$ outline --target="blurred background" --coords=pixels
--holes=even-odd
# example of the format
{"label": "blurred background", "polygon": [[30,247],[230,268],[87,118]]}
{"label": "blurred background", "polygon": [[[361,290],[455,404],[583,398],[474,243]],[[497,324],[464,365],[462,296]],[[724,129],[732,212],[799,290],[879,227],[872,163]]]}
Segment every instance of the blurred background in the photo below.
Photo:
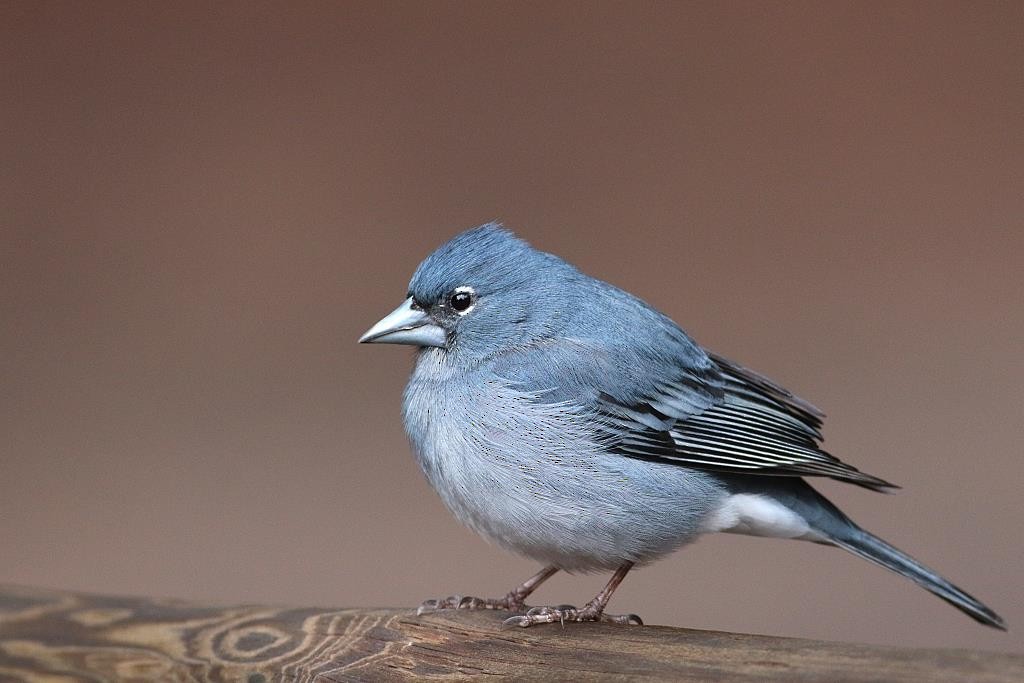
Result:
{"label": "blurred background", "polygon": [[[409,453],[399,416],[400,395],[413,357],[410,348],[357,346],[355,338],[402,300],[411,271],[429,251],[461,229],[497,218],[540,247],[649,300],[710,348],[767,374],[826,410],[829,451],[906,489],[888,497],[825,481],[821,489],[863,525],[930,564],[1004,614],[1010,634],[986,630],[910,583],[840,551],[804,543],[714,536],[628,577],[610,611],[639,613],[650,623],[914,646],[952,646],[1024,651],[1021,440],[1024,411],[1024,5],[1017,3],[199,3],[28,3],[0,8],[0,207],[0,582],[222,602],[261,602],[335,606],[407,606],[452,593],[500,595],[538,569],[461,529],[430,490]],[[608,577],[557,577],[539,592],[538,602],[585,602]]]}

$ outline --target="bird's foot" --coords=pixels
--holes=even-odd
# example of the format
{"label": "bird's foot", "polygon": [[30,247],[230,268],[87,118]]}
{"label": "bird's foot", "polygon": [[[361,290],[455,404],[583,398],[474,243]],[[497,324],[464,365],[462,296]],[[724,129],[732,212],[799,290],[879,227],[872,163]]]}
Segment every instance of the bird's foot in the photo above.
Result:
{"label": "bird's foot", "polygon": [[563,625],[568,622],[601,622],[634,625],[644,625],[642,620],[637,614],[613,615],[604,613],[603,608],[589,602],[581,610],[571,605],[562,605],[555,607],[533,607],[523,615],[519,615],[508,618],[502,623],[507,626],[516,626],[525,628],[533,625],[558,622]]}
{"label": "bird's foot", "polygon": [[446,598],[426,600],[417,608],[417,616],[429,612],[448,609],[478,609],[503,610],[515,612],[522,611],[527,607],[524,602],[514,591],[501,598],[480,598],[469,596],[452,595]]}
{"label": "bird's foot", "polygon": [[515,612],[522,612],[526,610],[525,600],[537,587],[559,570],[553,566],[547,566],[522,584],[500,598],[484,599],[468,596],[461,596],[457,595],[435,600],[428,600],[422,603],[416,613],[420,616],[426,612],[448,609],[480,609],[503,610]]}

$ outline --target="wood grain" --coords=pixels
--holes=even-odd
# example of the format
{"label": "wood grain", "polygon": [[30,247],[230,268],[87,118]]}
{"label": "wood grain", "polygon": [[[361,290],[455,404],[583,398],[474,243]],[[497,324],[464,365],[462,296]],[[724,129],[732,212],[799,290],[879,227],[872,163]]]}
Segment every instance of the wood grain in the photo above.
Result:
{"label": "wood grain", "polygon": [[0,585],[0,681],[240,681],[248,683],[279,681],[384,681],[416,679],[461,680],[501,676],[532,680],[609,680],[666,679],[691,681],[962,681],[1003,683],[1024,681],[1024,656],[979,651],[907,649],[650,626],[632,627],[598,624],[549,625],[524,630],[500,627],[505,612],[452,611],[416,616],[411,610],[294,608],[255,606],[206,606],[171,600],[98,596]]}

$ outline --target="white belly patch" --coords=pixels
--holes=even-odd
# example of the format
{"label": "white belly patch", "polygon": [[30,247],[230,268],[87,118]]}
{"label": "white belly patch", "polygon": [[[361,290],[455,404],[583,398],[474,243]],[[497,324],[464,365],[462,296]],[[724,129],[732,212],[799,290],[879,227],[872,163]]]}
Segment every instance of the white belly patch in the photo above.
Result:
{"label": "white belly patch", "polygon": [[721,506],[707,517],[702,526],[702,532],[723,532],[765,537],[802,539],[815,541],[823,539],[819,534],[811,529],[806,520],[779,502],[768,496],[744,493],[728,496]]}

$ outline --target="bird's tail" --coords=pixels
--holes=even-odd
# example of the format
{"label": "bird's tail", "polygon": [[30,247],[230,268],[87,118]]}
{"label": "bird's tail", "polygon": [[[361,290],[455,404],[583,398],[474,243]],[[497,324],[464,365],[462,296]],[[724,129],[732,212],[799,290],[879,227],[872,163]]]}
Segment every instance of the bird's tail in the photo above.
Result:
{"label": "bird's tail", "polygon": [[975,620],[985,625],[1006,631],[1006,625],[1001,617],[981,602],[924,565],[881,539],[858,527],[851,522],[843,534],[831,535],[831,543],[848,551],[905,577],[959,609]]}
{"label": "bird's tail", "polygon": [[927,567],[883,540],[862,529],[834,505],[802,479],[781,477],[775,478],[761,477],[757,480],[746,478],[734,478],[728,481],[736,492],[756,492],[769,495],[803,518],[818,536],[817,542],[839,547],[905,577],[954,606],[982,624],[1006,631],[1006,625],[1001,617],[981,602]]}

